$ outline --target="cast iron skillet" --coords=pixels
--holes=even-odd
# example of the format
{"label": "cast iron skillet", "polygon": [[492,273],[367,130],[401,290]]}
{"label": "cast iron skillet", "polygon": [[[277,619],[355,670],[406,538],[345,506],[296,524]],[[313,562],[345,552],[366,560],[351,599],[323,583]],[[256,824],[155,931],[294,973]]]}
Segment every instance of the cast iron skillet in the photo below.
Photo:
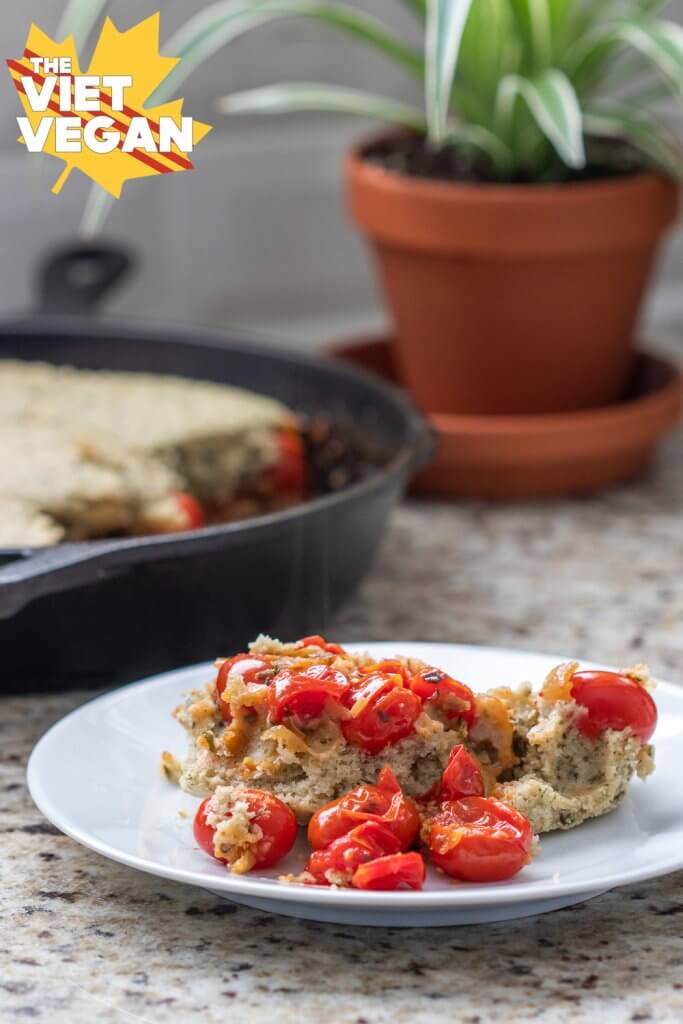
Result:
{"label": "cast iron skillet", "polygon": [[361,481],[283,512],[183,534],[70,543],[47,549],[0,550],[0,640],[3,690],[15,690],[104,686],[243,648],[259,632],[290,638],[324,630],[330,615],[348,598],[367,571],[390,512],[414,469],[431,455],[432,438],[424,422],[399,392],[364,372],[340,363],[272,350],[209,329],[138,325],[83,316],[126,270],[129,262],[124,253],[91,247],[66,250],[48,262],[42,272],[40,314],[0,325],[0,357],[42,360],[91,369],[153,371],[230,383],[276,397],[304,414],[326,413],[340,423],[354,423],[388,453],[385,462]]}

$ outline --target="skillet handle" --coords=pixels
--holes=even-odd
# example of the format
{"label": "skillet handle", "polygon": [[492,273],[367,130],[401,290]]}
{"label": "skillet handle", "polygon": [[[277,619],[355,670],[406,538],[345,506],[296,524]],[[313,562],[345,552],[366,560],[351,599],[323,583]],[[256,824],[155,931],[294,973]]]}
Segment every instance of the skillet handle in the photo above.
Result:
{"label": "skillet handle", "polygon": [[10,618],[35,599],[67,590],[107,575],[117,561],[115,545],[84,543],[74,543],[44,548],[24,558],[20,558],[0,568],[0,620]]}
{"label": "skillet handle", "polygon": [[213,550],[215,546],[215,529],[210,528],[179,534],[158,535],[137,539],[119,539],[62,544],[35,550],[26,556],[0,567],[0,620],[10,618],[36,599],[56,594],[121,574],[145,563],[171,561]]}
{"label": "skillet handle", "polygon": [[70,314],[81,315],[94,312],[101,300],[130,273],[134,266],[134,259],[131,252],[121,247],[93,244],[74,244],[57,250],[48,255],[38,270],[38,312],[50,314]]}

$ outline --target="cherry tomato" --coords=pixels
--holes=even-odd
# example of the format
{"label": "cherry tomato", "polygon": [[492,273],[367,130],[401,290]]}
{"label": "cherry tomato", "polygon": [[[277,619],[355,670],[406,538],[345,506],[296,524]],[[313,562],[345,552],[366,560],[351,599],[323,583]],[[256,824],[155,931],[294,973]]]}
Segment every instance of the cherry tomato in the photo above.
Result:
{"label": "cherry tomato", "polygon": [[292,498],[303,499],[306,493],[307,475],[306,459],[304,447],[301,437],[295,430],[282,430],[278,435],[277,441],[278,449],[278,458],[275,464],[269,471],[269,476],[276,494]]}
{"label": "cherry tomato", "polygon": [[207,807],[210,801],[210,797],[206,797],[200,805],[196,813],[194,820],[193,829],[195,840],[202,849],[211,856],[214,856],[214,852],[213,837],[215,833],[215,828],[206,822]]}
{"label": "cherry tomato", "polygon": [[589,670],[575,672],[572,677],[572,696],[577,703],[588,710],[578,719],[578,727],[583,734],[591,738],[596,738],[606,730],[621,731],[628,727],[643,743],[647,743],[655,730],[657,719],[657,711],[655,703],[648,691],[634,679],[626,675],[614,672]]}
{"label": "cherry tomato", "polygon": [[482,774],[477,760],[461,745],[457,745],[452,749],[446,766],[442,774],[438,791],[438,800],[442,802],[448,800],[455,800],[471,796],[484,796],[485,790]]}
{"label": "cherry tomato", "polygon": [[387,855],[359,865],[353,874],[351,883],[353,887],[364,890],[394,890],[402,886],[417,890],[422,888],[425,877],[425,865],[422,856],[417,852],[411,852]]}
{"label": "cherry tomato", "polygon": [[454,679],[438,668],[428,667],[413,675],[410,681],[410,687],[423,701],[434,700],[446,714],[448,718],[462,717],[469,729],[474,722],[476,713],[476,704],[473,692],[464,684]]}
{"label": "cherry tomato", "polygon": [[366,820],[380,823],[392,831],[399,841],[401,849],[407,849],[418,835],[420,819],[415,802],[404,796],[392,770],[386,765],[380,774],[376,785],[361,785],[321,808],[311,818],[308,828],[308,839],[313,849],[322,849]]}
{"label": "cherry tomato", "polygon": [[[381,823],[374,821],[365,821],[345,834],[340,836],[323,849],[314,850],[310,856],[306,868],[319,884],[348,884],[357,868],[362,864],[390,853],[397,853],[400,849],[400,842],[391,830]],[[328,871],[333,873],[332,881],[328,876]]]}
{"label": "cherry tomato", "polygon": [[409,686],[412,677],[412,673],[406,664],[398,659],[384,659],[379,661],[372,667],[371,672],[373,674],[377,673],[400,676],[404,686]]}
{"label": "cherry tomato", "polygon": [[298,640],[296,645],[300,647],[316,646],[330,653],[341,655],[346,654],[345,650],[338,644],[328,642],[320,635],[311,635]]}
{"label": "cherry tomato", "polygon": [[347,677],[340,671],[318,664],[298,672],[287,670],[280,671],[271,682],[268,697],[270,715],[273,722],[280,723],[285,716],[295,716],[301,719],[317,718],[323,713],[326,703],[331,700],[340,703],[351,685]]}
{"label": "cherry tomato", "polygon": [[528,862],[533,838],[533,831],[527,819],[515,809],[491,797],[472,796],[457,800],[447,801],[431,820],[427,840],[433,863],[447,874],[462,881],[485,882],[499,881],[512,877]]}
{"label": "cherry tomato", "polygon": [[[297,835],[297,826],[295,817],[288,805],[269,792],[255,789],[237,792],[235,799],[246,803],[250,820],[250,827],[258,828],[263,835],[256,842],[236,847],[215,859],[232,862],[247,852],[254,857],[250,869],[271,867],[280,860],[293,848]],[[209,854],[215,857],[214,846],[215,827],[209,824],[206,819],[210,809],[211,798],[206,798],[199,806],[194,822],[194,836],[199,846]]]}
{"label": "cherry tomato", "polygon": [[451,749],[446,766],[441,775],[426,792],[417,798],[417,803],[423,807],[431,804],[458,799],[467,796],[483,796],[485,792],[484,780],[477,759],[472,755],[461,745],[457,745]]}
{"label": "cherry tomato", "polygon": [[414,732],[414,724],[423,707],[418,696],[402,685],[397,685],[400,677],[374,673],[364,679],[353,691],[352,718],[342,721],[341,726],[347,742],[355,744],[371,754],[377,754],[387,746],[395,743]]}
{"label": "cherry tomato", "polygon": [[193,495],[188,492],[179,492],[174,492],[173,500],[182,520],[183,525],[178,527],[180,530],[190,530],[199,528],[205,525],[205,517],[201,504]]}
{"label": "cherry tomato", "polygon": [[239,671],[245,683],[258,682],[265,682],[272,671],[272,666],[263,659],[245,653],[237,655],[223,662],[218,670],[215,687],[217,701],[224,720],[229,723],[232,719],[232,714],[229,703],[224,700],[222,696],[230,673],[235,666],[239,665]]}

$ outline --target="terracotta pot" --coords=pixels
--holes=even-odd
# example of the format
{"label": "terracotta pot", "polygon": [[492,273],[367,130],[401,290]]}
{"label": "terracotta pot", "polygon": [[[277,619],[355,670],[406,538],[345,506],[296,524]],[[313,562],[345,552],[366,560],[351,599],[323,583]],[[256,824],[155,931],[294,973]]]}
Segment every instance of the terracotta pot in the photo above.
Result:
{"label": "terracotta pot", "polygon": [[605,405],[621,396],[632,363],[634,327],[661,236],[677,217],[679,186],[664,177],[649,173],[596,182],[548,186],[462,185],[418,179],[388,171],[363,159],[365,145],[352,150],[345,165],[352,215],[373,244],[379,273],[396,326],[396,355],[400,378],[423,408],[436,412],[511,414],[568,411]]}

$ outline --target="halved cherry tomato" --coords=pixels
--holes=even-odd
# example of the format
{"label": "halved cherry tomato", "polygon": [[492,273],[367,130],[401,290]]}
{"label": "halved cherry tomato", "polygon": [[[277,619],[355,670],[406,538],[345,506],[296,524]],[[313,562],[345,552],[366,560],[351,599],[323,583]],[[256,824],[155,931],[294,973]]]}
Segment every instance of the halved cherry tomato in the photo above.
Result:
{"label": "halved cherry tomato", "polygon": [[339,703],[350,688],[350,682],[344,674],[325,665],[317,664],[298,672],[283,670],[276,675],[270,685],[268,697],[270,715],[273,722],[278,723],[288,716],[295,716],[301,719],[308,719],[320,717],[328,701],[335,701]]}
{"label": "halved cherry tomato", "polygon": [[467,796],[483,796],[485,792],[484,782],[478,761],[460,744],[452,748],[446,766],[441,775],[426,792],[417,798],[417,803],[423,807],[431,804],[458,799]]}
{"label": "halved cherry tomato", "polygon": [[321,808],[311,818],[308,828],[308,839],[313,849],[322,849],[363,822],[368,821],[378,822],[392,831],[399,841],[401,849],[407,849],[418,835],[420,819],[415,803],[409,798],[404,796],[392,770],[386,765],[380,774],[376,785],[361,785]]}
{"label": "halved cherry tomato", "polygon": [[575,672],[571,680],[571,693],[576,702],[587,709],[587,713],[578,719],[578,727],[583,734],[594,739],[607,730],[621,731],[628,727],[643,743],[647,743],[655,730],[657,719],[657,708],[649,692],[636,680],[624,674],[606,671],[588,670]]}
{"label": "halved cherry tomato", "polygon": [[492,797],[472,796],[445,802],[431,821],[426,841],[434,864],[452,877],[470,882],[488,882],[499,881],[512,877],[528,862],[534,833],[529,822],[520,812]]}
{"label": "halved cherry tomato", "polygon": [[452,749],[446,766],[442,774],[438,794],[439,801],[455,800],[471,796],[484,796],[485,790],[483,778],[478,761],[461,745],[457,745]]}
{"label": "halved cherry tomato", "polygon": [[206,520],[202,507],[197,498],[188,492],[177,491],[173,495],[173,500],[176,507],[182,520],[182,525],[177,529],[186,530],[197,529],[205,525]]}
{"label": "halved cherry tomato", "polygon": [[[400,842],[391,830],[379,822],[366,820],[345,834],[340,836],[323,849],[314,850],[310,856],[306,868],[319,884],[349,884],[357,868],[362,864],[390,853],[397,853],[400,849]],[[333,873],[332,880],[328,875],[329,871]]]}
{"label": "halved cherry tomato", "polygon": [[235,666],[239,665],[239,671],[245,683],[258,682],[267,682],[268,674],[273,671],[271,664],[260,658],[246,653],[237,655],[224,661],[218,670],[215,687],[217,701],[224,720],[229,723],[232,719],[232,714],[229,703],[224,700],[222,696],[230,673]]}
{"label": "halved cherry tomato", "polygon": [[338,644],[328,642],[320,635],[311,635],[298,640],[296,645],[300,647],[316,646],[330,653],[341,655],[346,654],[345,650]]}
{"label": "halved cherry tomato", "polygon": [[194,822],[194,836],[199,846],[216,859],[228,861],[232,852],[235,858],[248,851],[254,858],[251,869],[271,867],[281,859],[293,848],[297,835],[297,825],[295,816],[289,806],[270,792],[255,789],[239,791],[235,798],[246,803],[250,820],[250,827],[258,828],[263,835],[254,842],[227,852],[225,856],[216,856],[214,849],[215,827],[209,824],[206,819],[211,798],[207,798],[199,805]]}
{"label": "halved cherry tomato", "polygon": [[386,675],[393,675],[400,676],[404,686],[409,686],[412,677],[412,673],[406,664],[398,659],[383,659],[374,664],[371,670],[372,674],[379,673]]}
{"label": "halved cherry tomato", "polygon": [[447,676],[439,669],[430,667],[426,667],[410,677],[409,684],[413,692],[417,693],[423,701],[427,701],[437,693],[439,683]]}
{"label": "halved cherry tomato", "polygon": [[347,742],[355,744],[371,754],[377,754],[388,745],[394,744],[414,732],[414,723],[421,713],[422,705],[418,696],[402,685],[400,676],[373,673],[361,681],[352,691],[351,718],[342,721],[341,726]]}
{"label": "halved cherry tomato", "polygon": [[351,883],[353,887],[364,890],[394,890],[402,886],[417,890],[421,889],[424,883],[425,875],[425,865],[422,856],[417,852],[410,852],[383,856],[358,866],[353,874]]}
{"label": "halved cherry tomato", "polygon": [[410,687],[423,701],[434,700],[446,714],[448,718],[462,717],[469,729],[474,722],[476,714],[476,702],[473,692],[464,684],[454,679],[438,668],[428,667],[413,675],[410,681]]}
{"label": "halved cherry tomato", "polygon": [[277,437],[278,457],[276,464],[269,469],[269,476],[276,494],[299,499],[303,499],[306,493],[307,477],[307,471],[305,449],[300,435],[294,430],[281,430]]}
{"label": "halved cherry tomato", "polygon": [[200,847],[211,856],[214,856],[214,850],[213,839],[215,832],[215,828],[209,825],[206,820],[207,808],[211,797],[207,797],[201,802],[195,816],[193,826],[193,831],[195,839]]}

